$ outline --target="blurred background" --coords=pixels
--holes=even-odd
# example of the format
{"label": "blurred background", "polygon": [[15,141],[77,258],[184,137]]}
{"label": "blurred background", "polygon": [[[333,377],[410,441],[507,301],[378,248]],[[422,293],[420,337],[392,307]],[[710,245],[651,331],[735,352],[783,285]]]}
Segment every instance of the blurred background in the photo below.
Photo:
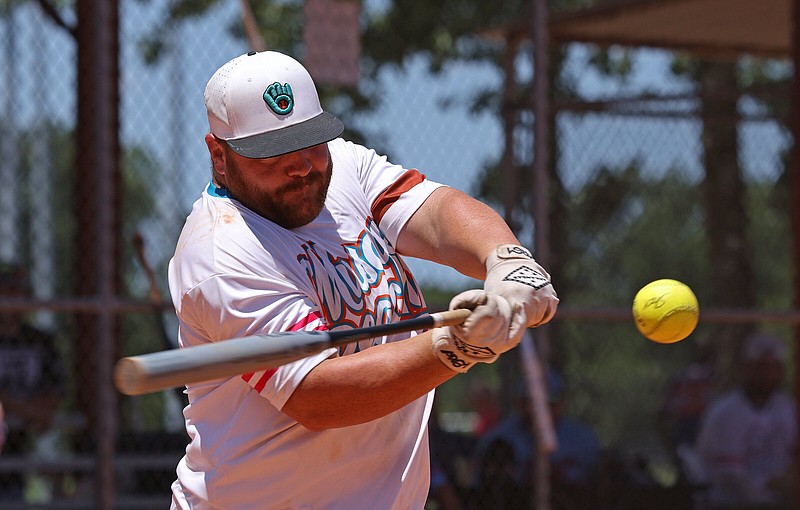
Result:
{"label": "blurred background", "polygon": [[[799,2],[728,0],[441,0],[1,0],[0,11],[0,400],[5,412],[5,444],[0,455],[0,508],[167,508],[176,465],[187,442],[181,412],[185,397],[179,390],[126,398],[111,385],[112,364],[120,357],[175,347],[177,328],[166,283],[166,268],[184,219],[210,178],[203,90],[214,69],[248,50],[274,49],[296,55],[316,78],[325,108],[345,121],[347,138],[376,149],[394,161],[486,201],[499,211],[551,274],[562,304],[552,324],[530,332],[527,352],[520,349],[441,386],[432,431],[435,467],[430,510],[708,508],[709,479],[697,464],[695,438],[712,399],[741,383],[744,342],[755,332],[769,333],[785,344],[779,387],[794,396],[797,282],[800,184],[793,144],[800,89],[793,80]],[[670,346],[649,342],[637,332],[630,311],[636,290],[661,277],[688,283],[700,300],[701,323],[686,340]],[[553,415],[569,417],[580,432],[573,452],[549,454],[536,446],[541,418],[528,420],[507,450],[490,439],[500,423],[531,411],[525,366],[541,372]],[[409,260],[432,309],[443,309],[456,292],[481,284],[446,268]],[[788,465],[781,488],[783,508],[793,508],[798,480]]]}

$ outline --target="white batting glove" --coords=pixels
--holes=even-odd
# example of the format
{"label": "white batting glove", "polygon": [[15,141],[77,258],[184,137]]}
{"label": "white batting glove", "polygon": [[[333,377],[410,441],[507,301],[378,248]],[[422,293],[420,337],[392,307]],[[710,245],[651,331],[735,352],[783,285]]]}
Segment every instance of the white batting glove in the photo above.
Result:
{"label": "white batting glove", "polygon": [[433,351],[447,367],[462,374],[477,363],[491,363],[498,359],[500,354],[513,348],[518,344],[525,330],[524,312],[521,306],[514,307],[502,297],[482,290],[470,290],[455,296],[449,305],[450,310],[465,308],[473,311],[463,324],[434,329],[432,333]]}
{"label": "white batting glove", "polygon": [[506,299],[513,305],[522,305],[525,311],[527,327],[535,327],[550,321],[555,313],[559,300],[553,287],[549,275],[534,259],[530,252],[522,246],[510,244],[501,244],[488,257],[486,263],[487,273],[484,285],[486,291],[498,294]]}

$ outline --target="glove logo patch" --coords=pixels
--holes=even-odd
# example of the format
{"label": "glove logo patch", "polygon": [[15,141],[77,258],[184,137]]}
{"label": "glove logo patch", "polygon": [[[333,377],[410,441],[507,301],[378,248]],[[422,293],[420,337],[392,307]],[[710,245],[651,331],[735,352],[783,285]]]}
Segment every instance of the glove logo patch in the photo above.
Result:
{"label": "glove logo patch", "polygon": [[483,358],[489,358],[495,356],[496,354],[492,349],[486,346],[476,346],[469,344],[454,336],[453,342],[456,347],[467,356]]}
{"label": "glove logo patch", "polygon": [[531,259],[533,258],[531,253],[528,250],[521,246],[506,247],[507,252],[507,256],[520,256]]}
{"label": "glove logo patch", "polygon": [[442,350],[441,352],[445,355],[453,367],[458,368],[463,368],[467,367],[471,364],[459,358],[457,354],[449,350]]}
{"label": "glove logo patch", "polygon": [[548,277],[540,271],[539,271],[529,266],[522,265],[504,277],[502,281],[511,281],[527,285],[537,290],[543,288],[551,283]]}

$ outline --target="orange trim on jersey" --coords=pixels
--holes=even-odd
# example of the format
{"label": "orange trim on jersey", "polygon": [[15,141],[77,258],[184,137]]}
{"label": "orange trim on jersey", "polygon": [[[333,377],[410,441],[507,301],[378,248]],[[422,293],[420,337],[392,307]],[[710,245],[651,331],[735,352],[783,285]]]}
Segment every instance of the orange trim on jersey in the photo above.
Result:
{"label": "orange trim on jersey", "polygon": [[381,193],[372,204],[371,211],[372,217],[379,223],[386,212],[399,198],[403,194],[418,184],[425,180],[426,176],[415,169],[411,169],[406,171],[403,175]]}

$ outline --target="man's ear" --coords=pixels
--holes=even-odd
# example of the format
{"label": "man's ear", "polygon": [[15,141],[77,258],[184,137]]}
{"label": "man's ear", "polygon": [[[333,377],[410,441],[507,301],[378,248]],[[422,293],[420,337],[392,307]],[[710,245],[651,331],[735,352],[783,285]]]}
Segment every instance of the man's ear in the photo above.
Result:
{"label": "man's ear", "polygon": [[[226,173],[225,162],[226,153],[225,151],[224,142],[220,140],[211,133],[210,132],[206,134],[205,139],[214,169],[215,175],[219,177],[224,177]],[[223,185],[225,183],[217,183]]]}

